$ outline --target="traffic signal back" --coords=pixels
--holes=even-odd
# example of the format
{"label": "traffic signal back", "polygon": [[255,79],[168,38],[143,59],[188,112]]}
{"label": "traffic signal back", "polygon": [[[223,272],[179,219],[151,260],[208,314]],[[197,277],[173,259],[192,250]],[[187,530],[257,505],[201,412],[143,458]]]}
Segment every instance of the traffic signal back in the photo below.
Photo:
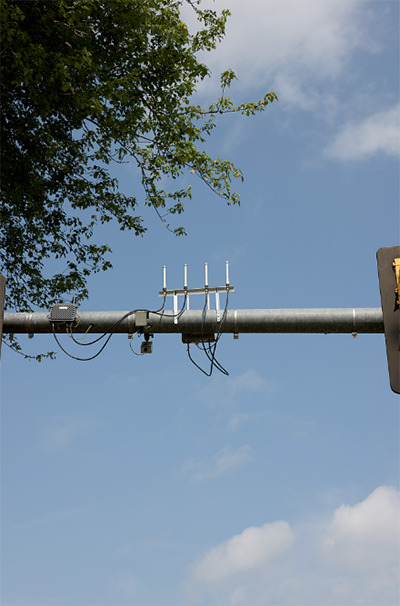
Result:
{"label": "traffic signal back", "polygon": [[379,281],[383,314],[385,337],[390,383],[391,389],[396,393],[400,393],[400,246],[380,248],[377,252],[377,260]]}

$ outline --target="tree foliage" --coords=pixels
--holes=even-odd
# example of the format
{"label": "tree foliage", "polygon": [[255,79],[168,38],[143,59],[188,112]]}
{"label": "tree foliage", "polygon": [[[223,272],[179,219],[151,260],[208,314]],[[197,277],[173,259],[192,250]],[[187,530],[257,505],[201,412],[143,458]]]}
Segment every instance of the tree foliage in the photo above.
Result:
{"label": "tree foliage", "polygon": [[[202,145],[215,126],[218,113],[239,112],[249,115],[262,110],[277,97],[271,92],[261,101],[234,106],[225,93],[235,75],[229,70],[221,75],[222,95],[214,104],[205,109],[192,103],[197,84],[210,75],[209,68],[197,58],[200,51],[211,51],[224,35],[228,11],[203,10],[200,3],[189,0],[1,0],[1,169],[2,203],[0,211],[0,263],[7,280],[7,308],[20,311],[44,308],[73,294],[81,298],[87,297],[86,281],[90,274],[110,267],[108,244],[95,244],[92,238],[96,224],[116,220],[122,230],[133,230],[136,235],[143,234],[146,228],[136,209],[140,199],[161,215],[182,213],[185,199],[191,198],[191,187],[166,191],[161,184],[166,176],[175,179],[188,170],[196,175],[230,204],[239,203],[239,198],[231,189],[231,178],[243,178],[241,172],[227,160],[209,158]],[[140,170],[143,189],[134,195],[121,192],[111,173],[111,163],[133,161]],[[200,26],[192,35],[180,15],[181,5],[188,3],[196,13]],[[63,261],[63,272],[46,276],[45,263],[50,257]],[[185,232],[181,227],[174,230],[177,235]]]}

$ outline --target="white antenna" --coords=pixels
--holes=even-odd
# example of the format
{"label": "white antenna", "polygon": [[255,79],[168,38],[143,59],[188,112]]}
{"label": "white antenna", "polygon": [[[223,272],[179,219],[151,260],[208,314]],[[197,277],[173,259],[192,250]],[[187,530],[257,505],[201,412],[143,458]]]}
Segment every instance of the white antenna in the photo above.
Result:
{"label": "white antenna", "polygon": [[186,310],[189,310],[189,295],[207,295],[207,309],[210,310],[210,294],[215,294],[216,300],[216,306],[217,322],[221,322],[220,311],[220,293],[224,293],[234,292],[234,287],[229,285],[229,265],[227,260],[226,262],[226,282],[225,286],[213,287],[209,287],[208,282],[208,263],[205,263],[205,286],[202,288],[193,288],[189,289],[187,286],[187,264],[184,264],[184,285],[183,289],[166,290],[166,266],[163,266],[163,290],[158,292],[160,296],[173,296],[173,301],[174,323],[178,325],[179,315],[178,296],[186,296]]}
{"label": "white antenna", "polygon": [[207,310],[210,310],[210,303],[208,289],[208,263],[205,263],[205,284],[207,303]]}
{"label": "white antenna", "polygon": [[[187,293],[187,264],[185,264],[184,267],[184,289],[186,292]],[[186,294],[186,309],[189,310],[189,295],[190,294]]]}

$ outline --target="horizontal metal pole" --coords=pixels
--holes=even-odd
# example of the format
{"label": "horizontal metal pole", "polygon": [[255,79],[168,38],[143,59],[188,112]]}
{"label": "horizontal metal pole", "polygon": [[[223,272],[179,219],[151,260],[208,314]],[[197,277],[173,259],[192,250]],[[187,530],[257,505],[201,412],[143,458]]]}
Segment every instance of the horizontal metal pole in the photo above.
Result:
{"label": "horizontal metal pole", "polygon": [[[198,310],[184,311],[175,324],[173,312],[167,311],[160,314],[148,313],[148,325],[144,328],[144,332],[153,333],[186,333],[199,334],[202,329],[204,334],[216,333],[220,330],[224,333],[370,333],[384,333],[383,316],[381,308],[329,308],[327,309],[290,309],[228,310],[224,322],[218,322],[216,310],[205,312],[204,323],[202,319],[202,311]],[[112,331],[116,333],[135,333],[138,329],[135,324],[135,313],[126,311],[87,312],[78,312],[78,325],[73,328],[73,333],[84,333],[90,328],[89,335]],[[45,312],[35,313],[4,313],[3,333],[52,333],[52,325],[48,318],[49,314]],[[55,330],[58,334],[66,330],[65,324],[55,324]],[[224,315],[220,312],[221,321]],[[126,314],[130,315],[121,321]]]}

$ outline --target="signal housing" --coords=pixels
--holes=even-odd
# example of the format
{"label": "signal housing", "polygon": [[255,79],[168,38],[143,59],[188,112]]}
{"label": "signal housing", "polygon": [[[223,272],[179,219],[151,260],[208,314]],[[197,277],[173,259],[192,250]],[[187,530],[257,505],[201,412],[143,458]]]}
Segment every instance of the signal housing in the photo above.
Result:
{"label": "signal housing", "polygon": [[400,257],[400,246],[380,248],[377,252],[377,259],[378,271],[384,327],[389,375],[391,389],[398,394],[400,393],[400,300],[400,293],[399,274],[396,270],[400,262],[396,262]]}

